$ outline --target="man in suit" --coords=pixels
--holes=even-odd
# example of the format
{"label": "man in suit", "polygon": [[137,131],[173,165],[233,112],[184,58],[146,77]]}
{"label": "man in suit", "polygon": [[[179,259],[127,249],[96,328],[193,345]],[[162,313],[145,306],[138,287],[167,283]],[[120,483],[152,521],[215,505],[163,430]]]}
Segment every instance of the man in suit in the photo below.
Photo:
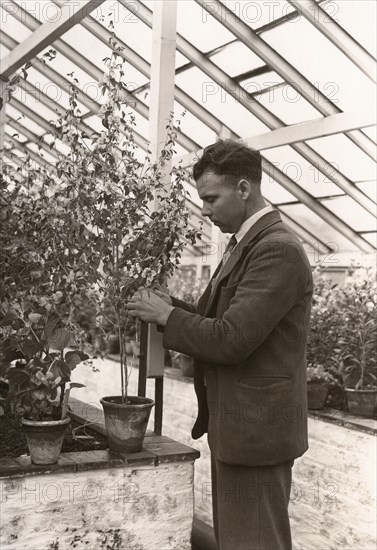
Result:
{"label": "man in suit", "polygon": [[144,290],[135,294],[127,305],[130,313],[147,322],[153,322],[164,327],[164,347],[195,357],[194,385],[198,400],[198,416],[192,431],[193,438],[197,439],[207,432],[212,459],[212,481],[214,528],[219,550],[290,550],[291,542],[288,508],[293,460],[307,450],[307,420],[305,348],[308,329],[312,291],[311,269],[303,248],[296,236],[284,225],[278,212],[266,204],[261,193],[261,156],[258,152],[232,140],[220,141],[206,148],[192,171],[203,204],[202,213],[224,232],[234,234],[222,260],[196,308],[161,293]]}

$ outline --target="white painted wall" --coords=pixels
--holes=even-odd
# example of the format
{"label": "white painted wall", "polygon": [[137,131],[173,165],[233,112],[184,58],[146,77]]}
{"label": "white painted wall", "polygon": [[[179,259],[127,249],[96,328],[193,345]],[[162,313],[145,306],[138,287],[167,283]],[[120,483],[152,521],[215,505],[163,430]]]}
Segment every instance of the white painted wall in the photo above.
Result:
{"label": "white painted wall", "polygon": [[193,497],[192,490],[193,462],[179,462],[148,466],[135,466],[123,468],[111,468],[87,471],[55,473],[0,479],[1,522],[2,526],[0,542],[1,550],[91,550],[189,550],[193,512]]}

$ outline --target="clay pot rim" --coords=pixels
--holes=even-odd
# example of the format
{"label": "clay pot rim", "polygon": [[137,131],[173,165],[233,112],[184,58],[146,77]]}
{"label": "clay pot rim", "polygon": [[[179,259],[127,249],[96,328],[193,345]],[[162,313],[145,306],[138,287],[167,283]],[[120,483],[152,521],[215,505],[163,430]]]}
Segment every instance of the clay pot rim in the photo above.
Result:
{"label": "clay pot rim", "polygon": [[346,393],[347,392],[354,393],[376,393],[377,391],[377,387],[373,388],[358,389],[354,388],[345,388]]}
{"label": "clay pot rim", "polygon": [[57,420],[43,421],[34,420],[30,420],[22,418],[21,423],[26,426],[44,426],[48,427],[67,425],[71,420],[70,416],[65,418]]}
{"label": "clay pot rim", "polygon": [[117,395],[118,396],[106,396],[100,399],[100,403],[104,406],[113,408],[117,409],[132,408],[140,410],[144,408],[149,408],[155,405],[155,401],[150,398],[139,396],[127,396],[128,399],[134,399],[142,401],[138,403],[131,402],[122,404],[110,401],[110,400],[115,399],[121,399],[121,396]]}

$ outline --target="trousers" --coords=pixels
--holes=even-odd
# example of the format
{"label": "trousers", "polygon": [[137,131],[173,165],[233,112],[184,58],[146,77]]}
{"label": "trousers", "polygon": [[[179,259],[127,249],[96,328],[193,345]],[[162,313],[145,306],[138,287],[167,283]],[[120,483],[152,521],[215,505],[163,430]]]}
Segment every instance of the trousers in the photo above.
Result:
{"label": "trousers", "polygon": [[251,467],[225,464],[211,457],[212,485],[212,496],[214,529],[218,550],[291,550],[292,546],[288,508],[292,478],[292,469],[293,461],[271,466]]}

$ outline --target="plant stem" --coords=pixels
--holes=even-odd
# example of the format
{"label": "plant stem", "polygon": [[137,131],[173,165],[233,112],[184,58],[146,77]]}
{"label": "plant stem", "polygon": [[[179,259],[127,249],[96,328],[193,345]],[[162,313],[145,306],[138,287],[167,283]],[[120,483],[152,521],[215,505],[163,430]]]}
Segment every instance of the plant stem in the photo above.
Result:
{"label": "plant stem", "polygon": [[121,379],[121,384],[122,404],[125,404],[127,400],[128,373],[127,368],[127,363],[125,349],[125,344],[122,332],[121,325],[121,317],[119,307],[117,310],[118,329],[120,352]]}
{"label": "plant stem", "polygon": [[68,409],[68,405],[70,393],[70,388],[69,388],[65,390],[64,395],[62,406],[62,408],[61,419],[62,419],[66,418]]}

